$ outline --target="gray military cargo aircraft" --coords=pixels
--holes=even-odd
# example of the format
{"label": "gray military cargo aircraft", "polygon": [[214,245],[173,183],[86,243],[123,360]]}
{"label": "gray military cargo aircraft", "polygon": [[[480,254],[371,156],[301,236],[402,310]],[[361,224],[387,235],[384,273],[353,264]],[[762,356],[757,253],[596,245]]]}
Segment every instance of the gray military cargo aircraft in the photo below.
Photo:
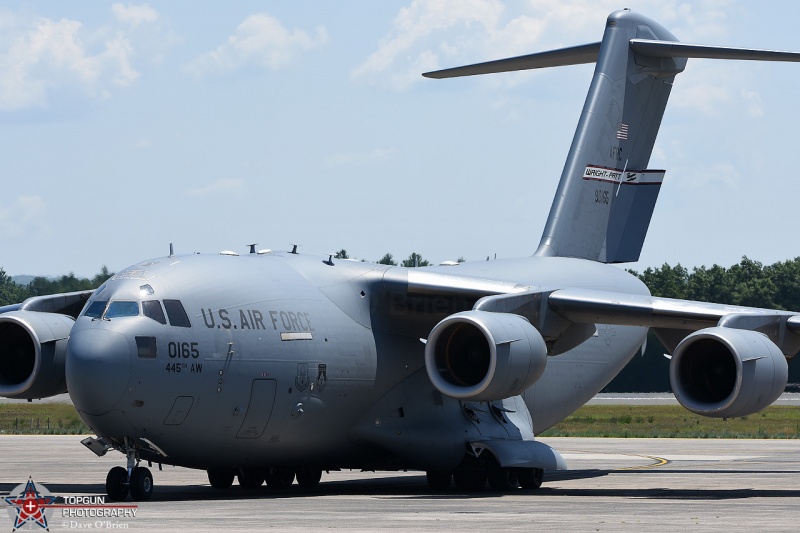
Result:
{"label": "gray military cargo aircraft", "polygon": [[533,256],[426,268],[407,268],[339,260],[290,251],[177,255],[144,261],[123,270],[94,291],[39,297],[0,310],[0,394],[12,398],[41,398],[68,391],[77,410],[96,436],[82,442],[99,456],[113,449],[125,455],[125,466],[111,468],[105,483],[110,499],[147,500],[153,493],[153,477],[142,461],[206,470],[212,487],[228,489],[236,476],[242,487],[317,486],[323,471],[345,469],[426,471],[431,489],[444,491],[454,482],[461,490],[538,488],[545,469],[565,469],[562,457],[534,436],[569,415],[604,387],[642,347],[651,327],[671,353],[670,378],[675,397],[690,411],[712,417],[746,416],[774,402],[787,383],[787,359],[800,351],[800,315],[790,312],[745,308],[653,297],[637,278],[610,264],[637,260],[665,172],[646,168],[674,79],[690,58],[800,61],[799,53],[684,44],[654,21],[625,9],[609,15],[601,42],[425,74],[437,78],[596,62],[596,68],[540,245]]}

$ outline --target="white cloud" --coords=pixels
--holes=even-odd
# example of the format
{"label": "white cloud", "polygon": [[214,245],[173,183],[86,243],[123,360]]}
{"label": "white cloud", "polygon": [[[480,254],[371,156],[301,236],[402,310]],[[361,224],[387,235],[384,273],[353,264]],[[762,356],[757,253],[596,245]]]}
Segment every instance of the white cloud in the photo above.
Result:
{"label": "white cloud", "polygon": [[21,195],[9,206],[0,206],[0,239],[15,238],[29,233],[48,234],[50,230],[46,222],[46,205],[42,198],[36,195],[28,196]]}
{"label": "white cloud", "polygon": [[461,34],[451,32],[448,39],[441,39],[443,32],[457,28],[470,30],[478,40],[498,24],[505,7],[498,0],[414,0],[409,7],[402,8],[393,21],[393,30],[379,44],[378,49],[369,56],[365,62],[353,71],[353,78],[382,77],[394,88],[403,89],[414,83],[422,72],[439,68],[439,56],[451,57],[460,53],[464,47],[469,47],[469,41]]}
{"label": "white cloud", "polygon": [[196,188],[192,188],[188,190],[189,194],[193,196],[209,196],[221,194],[236,193],[244,189],[245,185],[245,181],[241,179],[227,178],[223,179],[220,179]]}
{"label": "white cloud", "polygon": [[186,67],[188,71],[198,77],[234,71],[246,67],[268,68],[274,70],[286,65],[300,52],[309,50],[325,43],[328,38],[326,28],[318,27],[314,36],[300,29],[289,30],[276,18],[265,13],[258,13],[247,17],[236,29],[233,35],[229,36],[226,42],[213,51],[197,57]]}
{"label": "white cloud", "polygon": [[737,190],[742,180],[741,175],[733,165],[723,163],[713,164],[715,165],[694,167],[685,171],[685,174],[681,176],[680,181],[691,188],[694,189],[720,188]]}
{"label": "white cloud", "polygon": [[[542,50],[591,42],[601,39],[603,22],[609,13],[619,8],[619,1],[612,0],[534,0],[506,5],[498,0],[413,0],[408,7],[402,8],[394,20],[389,34],[380,41],[376,50],[352,72],[353,78],[401,90],[423,80],[419,74],[425,71],[530,53]],[[725,33],[726,11],[731,3],[727,0],[707,0],[696,4],[672,1],[665,6],[654,6],[641,1],[643,12],[668,25],[680,16],[679,21],[688,35],[719,35]],[[527,75],[507,75],[493,80],[493,84],[514,85],[531,78]]]}
{"label": "white cloud", "polygon": [[54,20],[43,18],[23,21],[7,13],[0,13],[0,17],[7,17],[4,21],[5,36],[0,43],[0,110],[11,111],[35,107],[47,107],[51,92],[75,87],[89,96],[109,96],[107,85],[128,86],[140,76],[130,61],[134,53],[129,40],[123,34],[118,33],[100,43],[97,50],[90,50],[86,42],[84,29],[80,21],[66,19]]}
{"label": "white cloud", "polygon": [[116,3],[112,5],[112,12],[114,16],[118,21],[129,24],[134,27],[138,27],[144,23],[156,22],[160,16],[157,11],[147,4],[136,5],[134,4],[129,4],[126,6],[120,3]]}
{"label": "white cloud", "polygon": [[[690,59],[685,72],[677,77],[669,104],[678,108],[687,109],[710,117],[733,116],[746,116],[750,118],[759,118],[763,116],[763,103],[759,91],[753,88],[756,69],[748,64],[748,69],[744,69],[735,62],[697,59]],[[732,79],[733,75],[737,77],[737,84],[724,81]]]}
{"label": "white cloud", "polygon": [[748,114],[753,118],[759,118],[763,117],[763,105],[760,94],[754,90],[748,90],[743,88],[740,92],[741,98],[747,105]]}

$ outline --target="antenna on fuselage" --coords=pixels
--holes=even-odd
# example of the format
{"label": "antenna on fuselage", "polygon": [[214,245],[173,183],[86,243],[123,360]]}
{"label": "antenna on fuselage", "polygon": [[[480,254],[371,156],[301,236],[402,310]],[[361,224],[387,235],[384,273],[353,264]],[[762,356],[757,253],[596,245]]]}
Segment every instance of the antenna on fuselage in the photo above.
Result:
{"label": "antenna on fuselage", "polygon": [[297,247],[298,249],[298,245],[296,244],[291,245],[293,246],[292,251],[290,253],[294,254],[298,254]]}
{"label": "antenna on fuselage", "polygon": [[169,257],[174,257],[174,254],[173,243],[170,243],[169,246]]}
{"label": "antenna on fuselage", "polygon": [[256,253],[256,249],[255,248],[257,245],[257,243],[253,244],[246,245],[250,247],[250,254],[254,254]]}

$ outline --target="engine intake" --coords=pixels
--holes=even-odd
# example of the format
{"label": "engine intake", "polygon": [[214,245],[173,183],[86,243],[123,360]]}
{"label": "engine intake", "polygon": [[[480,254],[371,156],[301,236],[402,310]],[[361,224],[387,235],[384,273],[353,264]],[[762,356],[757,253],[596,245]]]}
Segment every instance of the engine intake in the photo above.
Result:
{"label": "engine intake", "polygon": [[788,379],[788,364],[780,349],[767,336],[754,331],[717,327],[697,331],[686,337],[675,349],[670,364],[670,378],[672,389],[679,403],[692,412],[705,416],[725,418],[746,416],[757,412],[774,402],[785,389]]}
{"label": "engine intake", "polygon": [[425,363],[428,376],[435,387],[444,394],[455,398],[477,401],[493,401],[517,395],[533,385],[544,372],[547,356],[547,349],[541,334],[524,318],[516,314],[479,311],[466,311],[449,316],[434,327],[429,336],[425,349]]}
{"label": "engine intake", "polygon": [[0,396],[17,399],[44,398],[67,391],[65,376],[66,344],[74,321],[71,317],[59,314],[28,311],[15,311],[0,314]]}

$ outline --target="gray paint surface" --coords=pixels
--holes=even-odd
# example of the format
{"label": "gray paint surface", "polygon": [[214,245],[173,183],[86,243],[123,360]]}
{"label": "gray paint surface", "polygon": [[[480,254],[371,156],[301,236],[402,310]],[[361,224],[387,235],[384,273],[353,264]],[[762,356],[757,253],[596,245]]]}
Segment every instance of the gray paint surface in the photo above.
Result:
{"label": "gray paint surface", "polygon": [[[557,454],[533,438],[592,399],[642,347],[648,327],[654,327],[667,346],[674,347],[692,331],[717,324],[765,333],[776,365],[800,348],[800,319],[789,313],[653,298],[639,279],[609,264],[637,258],[661,182],[646,170],[672,83],[686,62],[670,48],[675,38],[657,23],[626,10],[610,14],[601,45],[581,46],[465,70],[465,74],[520,68],[575,64],[597,59],[597,66],[538,252],[530,257],[415,269],[339,260],[291,252],[169,256],[140,262],[118,273],[92,294],[86,305],[139,309],[139,301],[167,311],[169,321],[145,313],[80,315],[74,323],[47,311],[83,304],[89,293],[35,299],[3,309],[0,327],[34,316],[63,319],[40,352],[65,355],[56,348],[66,343],[66,383],[72,400],[87,425],[115,450],[126,453],[129,472],[140,460],[194,468],[275,474],[276,469],[426,470],[435,473],[489,472],[512,465],[528,469],[561,463]],[[457,313],[510,312],[548,351],[545,370],[534,386],[516,389],[513,374],[495,390],[517,390],[508,397],[479,401],[460,400],[433,385],[426,372],[447,371],[457,386],[472,385],[473,373],[453,370],[460,365],[490,377],[501,351],[532,362],[534,356],[498,329],[481,339],[470,337],[451,357],[430,358],[437,367],[426,367],[425,351],[441,349],[424,343],[442,320]],[[4,393],[19,396],[21,384],[0,380]],[[760,54],[760,59],[795,59],[798,55]],[[742,55],[714,48],[707,57]],[[170,313],[178,301],[189,322]],[[768,392],[757,387],[753,394],[764,402]],[[748,365],[758,365],[759,356],[748,356]],[[748,341],[761,336],[748,330]],[[31,380],[42,369],[34,365]]]}

